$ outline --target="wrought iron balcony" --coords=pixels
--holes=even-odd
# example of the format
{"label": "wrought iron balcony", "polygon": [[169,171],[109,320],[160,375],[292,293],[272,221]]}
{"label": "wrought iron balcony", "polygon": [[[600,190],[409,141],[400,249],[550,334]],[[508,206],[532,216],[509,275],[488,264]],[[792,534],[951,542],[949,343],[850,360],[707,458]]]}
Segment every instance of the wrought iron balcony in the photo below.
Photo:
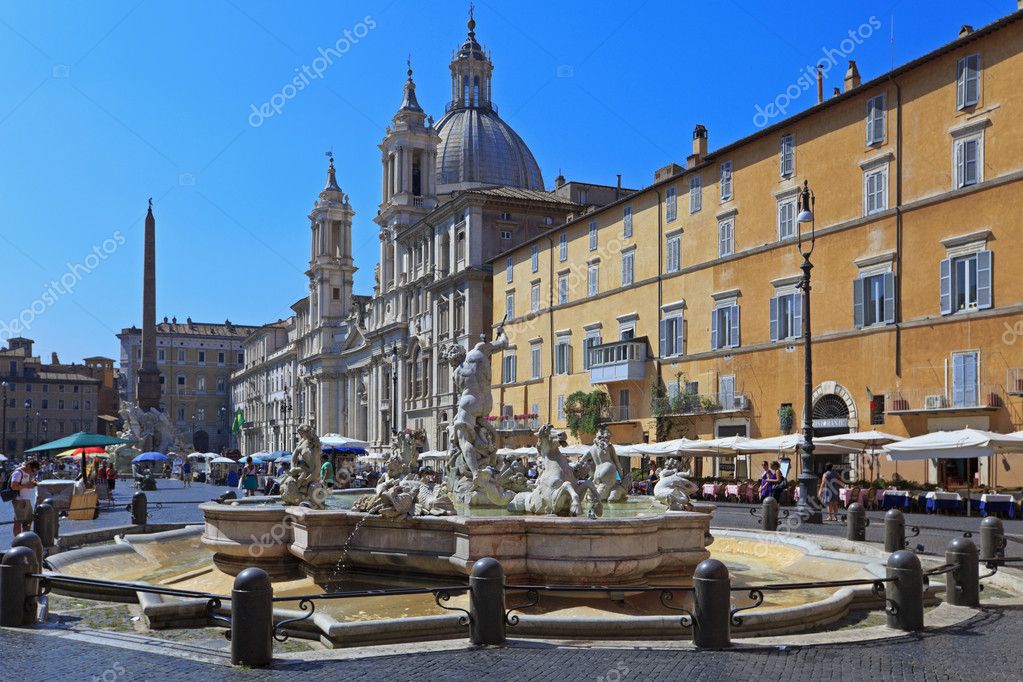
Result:
{"label": "wrought iron balcony", "polygon": [[647,352],[647,343],[645,338],[611,342],[594,346],[589,349],[589,367],[591,384],[609,383],[618,381],[641,380],[646,376],[646,364],[649,360]]}
{"label": "wrought iron balcony", "polygon": [[1004,405],[1001,387],[995,384],[975,384],[968,386],[925,388],[892,389],[885,393],[886,411],[891,414],[905,414],[966,411],[990,411],[998,409]]}

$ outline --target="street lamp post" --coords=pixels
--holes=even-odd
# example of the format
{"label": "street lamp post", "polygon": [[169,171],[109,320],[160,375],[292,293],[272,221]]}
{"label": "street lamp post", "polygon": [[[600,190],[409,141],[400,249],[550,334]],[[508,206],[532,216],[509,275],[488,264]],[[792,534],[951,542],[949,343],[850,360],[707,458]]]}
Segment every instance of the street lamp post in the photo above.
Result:
{"label": "street lamp post", "polygon": [[0,411],[2,411],[2,415],[0,415],[0,422],[2,422],[2,426],[0,426],[0,432],[2,432],[2,436],[0,436],[0,451],[5,450],[7,446],[7,403],[8,399],[7,395],[9,384],[5,381],[0,382],[0,396],[2,396],[2,407],[0,407]]}
{"label": "street lamp post", "polygon": [[[802,332],[804,345],[803,440],[801,451],[801,470],[798,478],[800,498],[797,507],[797,514],[804,523],[822,524],[823,520],[820,503],[815,494],[816,478],[812,471],[812,457],[815,447],[813,443],[812,404],[812,362],[810,305],[811,277],[812,264],[810,260],[815,244],[814,210],[815,198],[808,185],[808,181],[804,180],[804,184],[799,200],[799,212],[796,220],[797,234],[797,246],[803,258],[802,269],[802,279],[799,286],[802,292]],[[809,223],[809,232],[806,236],[802,227]]]}
{"label": "street lamp post", "polygon": [[30,433],[31,417],[29,411],[31,408],[31,404],[30,400],[25,400],[24,407],[26,409],[24,439],[23,451],[27,451],[31,446]]}
{"label": "street lamp post", "polygon": [[36,431],[37,441],[41,442],[41,430],[42,422],[40,418],[40,412],[36,410],[35,414],[36,426]]}
{"label": "street lamp post", "polygon": [[392,344],[391,357],[391,375],[392,383],[391,406],[392,417],[391,418],[391,429],[392,433],[397,433],[398,427],[398,395],[397,391],[398,377],[398,353],[396,344]]}
{"label": "street lamp post", "polygon": [[283,414],[283,440],[286,450],[290,445],[288,438],[288,433],[289,415],[293,412],[293,407],[287,385],[284,386],[285,396],[281,407]]}

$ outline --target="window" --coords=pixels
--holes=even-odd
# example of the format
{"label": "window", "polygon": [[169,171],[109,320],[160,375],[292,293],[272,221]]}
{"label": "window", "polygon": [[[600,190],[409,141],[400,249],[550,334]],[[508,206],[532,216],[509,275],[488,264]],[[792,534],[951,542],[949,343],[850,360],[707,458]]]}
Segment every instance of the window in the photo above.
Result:
{"label": "window", "polygon": [[198,375],[196,378],[196,388],[198,392],[205,392],[206,388],[206,377],[203,375]]}
{"label": "window", "polygon": [[633,284],[634,278],[634,262],[635,250],[630,250],[622,253],[622,286],[629,286]]}
{"label": "window", "polygon": [[973,407],[979,405],[979,374],[978,370],[979,362],[979,353],[975,352],[958,352],[952,354],[952,407]]}
{"label": "window", "polygon": [[585,338],[582,339],[582,368],[588,370],[593,361],[591,352],[594,347],[601,345],[601,332],[597,331],[588,331]]}
{"label": "window", "polygon": [[577,203],[582,204],[587,204],[587,194],[586,190],[581,189],[578,193],[578,199]]}
{"label": "window", "polygon": [[32,399],[26,399],[24,403],[25,410],[26,409],[31,409],[33,404]]}
{"label": "window", "polygon": [[632,206],[626,206],[623,210],[623,225],[624,227],[623,234],[625,238],[631,238],[633,234],[633,223]]}
{"label": "window", "polygon": [[665,219],[669,222],[674,221],[677,217],[677,191],[675,187],[671,187],[666,190],[665,199]]}
{"label": "window", "polygon": [[978,134],[959,138],[954,141],[955,169],[955,188],[961,188],[976,184],[982,180],[982,136]]}
{"label": "window", "polygon": [[778,206],[778,215],[777,232],[779,240],[785,240],[796,236],[795,212],[796,204],[796,198],[792,197],[779,201]]}
{"label": "window", "polygon": [[336,301],[340,300],[341,296],[341,292],[340,288],[336,287],[332,287],[332,300]]}
{"label": "window", "polygon": [[509,351],[504,355],[502,363],[502,383],[508,384],[516,382],[516,356],[514,351]]}
{"label": "window", "polygon": [[221,394],[225,393],[226,389],[226,379],[223,377],[218,377],[217,382],[217,392]]}
{"label": "window", "polygon": [[730,255],[734,252],[734,220],[730,218],[719,222],[719,257]]}
{"label": "window", "polygon": [[557,398],[557,417],[559,421],[565,421],[566,416],[565,413],[565,396],[560,394]]}
{"label": "window", "polygon": [[539,266],[539,244],[533,244],[531,248],[531,272],[535,273],[538,272]]}
{"label": "window", "polygon": [[590,221],[588,229],[589,231],[588,235],[589,241],[589,250],[592,251],[596,250],[598,246],[598,225],[596,221]]}
{"label": "window", "polygon": [[973,54],[959,60],[957,67],[957,86],[956,97],[957,109],[963,109],[977,104],[979,100],[980,58],[979,54]]}
{"label": "window", "polygon": [[567,234],[562,233],[559,237],[559,261],[564,263],[567,259],[568,255],[568,243]]}
{"label": "window", "polygon": [[540,308],[540,282],[533,282],[531,285],[531,290],[530,311],[536,313]]}
{"label": "window", "polygon": [[690,214],[698,212],[702,209],[702,176],[694,176],[690,178],[689,188],[690,208]]}
{"label": "window", "polygon": [[798,337],[801,333],[802,307],[802,294],[798,292],[790,292],[777,295],[770,300],[770,333],[772,341],[779,341]]}
{"label": "window", "polygon": [[780,155],[779,159],[780,165],[780,175],[783,179],[794,175],[794,137],[791,133],[781,136],[780,145]]}
{"label": "window", "polygon": [[555,374],[571,374],[571,346],[569,338],[565,335],[557,339],[555,350]]}
{"label": "window", "polygon": [[567,304],[569,299],[569,281],[567,273],[558,276],[558,301],[559,305]]}
{"label": "window", "polygon": [[739,306],[733,303],[715,308],[712,312],[711,329],[712,349],[718,349],[740,347]]}
{"label": "window", "polygon": [[218,360],[217,358],[218,365],[224,365],[225,361],[225,352],[221,351],[219,352],[218,353]]}
{"label": "window", "polygon": [[669,273],[675,273],[680,271],[681,234],[675,234],[667,238],[666,249],[666,271]]}
{"label": "window", "polygon": [[41,409],[48,409],[48,399],[42,399],[41,402]]}
{"label": "window", "polygon": [[618,393],[619,407],[617,417],[620,420],[624,421],[629,420],[630,393],[629,389],[620,389]]}
{"label": "window", "polygon": [[542,374],[542,360],[541,343],[531,343],[530,350],[530,361],[531,379],[540,379]]}
{"label": "window", "polygon": [[198,351],[198,363],[201,364],[205,364],[205,351]]}
{"label": "window", "polygon": [[894,322],[895,315],[894,306],[894,276],[892,272],[861,276],[854,280],[854,325],[859,328],[882,324],[889,324]]}
{"label": "window", "polygon": [[885,95],[881,94],[869,99],[866,106],[866,144],[869,146],[883,143],[885,136]]}
{"label": "window", "polygon": [[182,387],[185,386],[185,376],[183,375],[178,375],[177,380],[177,385]]}
{"label": "window", "polygon": [[58,410],[63,410],[65,409],[65,405],[64,400],[58,400]]}
{"label": "window", "polygon": [[501,231],[500,232],[500,239],[503,240],[508,241],[506,240],[511,240],[512,236],[512,235],[511,231],[503,230]]}
{"label": "window", "polygon": [[177,359],[179,363],[181,363],[185,362],[185,357],[186,357],[184,349],[179,349],[177,355]]}
{"label": "window", "polygon": [[238,365],[242,365],[244,362],[244,353],[242,352],[238,352],[237,355],[236,360]]}
{"label": "window", "polygon": [[965,310],[982,309],[990,308],[992,304],[992,255],[990,251],[986,250],[963,256],[947,258],[940,263],[940,305],[942,314],[949,314]]}
{"label": "window", "polygon": [[589,263],[587,271],[587,281],[588,285],[587,290],[589,296],[593,296],[599,293],[599,263]]}
{"label": "window", "polygon": [[732,161],[726,161],[721,164],[720,169],[719,187],[720,199],[722,202],[731,200],[733,195],[732,184]]}
{"label": "window", "polygon": [[505,313],[508,318],[511,319],[515,317],[515,308],[514,291],[509,291],[511,292],[506,292],[506,311]]}
{"label": "window", "polygon": [[888,167],[884,166],[864,173],[864,206],[865,214],[868,215],[886,210],[887,204]]}
{"label": "window", "polygon": [[508,221],[512,220],[512,215],[508,212],[503,212],[499,213],[499,219],[501,220]]}
{"label": "window", "polygon": [[511,283],[513,280],[513,273],[514,265],[512,256],[506,259],[506,282]]}
{"label": "window", "polygon": [[660,346],[660,357],[666,357],[681,356],[684,352],[684,322],[680,311],[678,313],[668,316],[661,320],[659,324]]}
{"label": "window", "polygon": [[159,349],[158,352],[158,362],[165,362],[166,358],[165,349]]}

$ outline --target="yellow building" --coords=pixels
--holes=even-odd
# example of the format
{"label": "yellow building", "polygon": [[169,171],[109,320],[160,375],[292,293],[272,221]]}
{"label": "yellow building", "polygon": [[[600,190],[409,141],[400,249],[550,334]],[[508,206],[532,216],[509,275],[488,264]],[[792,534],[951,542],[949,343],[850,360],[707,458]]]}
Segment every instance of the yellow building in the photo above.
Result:
{"label": "yellow building", "polygon": [[[796,199],[805,179],[815,193],[816,241],[813,253],[814,426],[818,436],[874,428],[906,436],[969,425],[1005,432],[1023,429],[1023,279],[1014,271],[1023,258],[1023,14],[1017,12],[864,84],[850,61],[844,92],[736,142],[709,152],[707,129],[697,125],[686,168],[673,164],[656,172],[654,184],[606,206],[593,209],[493,260],[495,320],[506,310],[512,348],[502,360],[493,398],[503,444],[520,445],[531,440],[528,429],[542,420],[565,426],[564,401],[573,392],[601,389],[609,393],[611,427],[617,443],[652,441],[669,437],[770,436],[801,428],[803,380],[799,278],[802,259],[796,247]],[[1005,486],[1023,483],[1023,460],[1008,463],[981,461],[900,463],[896,469],[905,479],[949,484],[973,480]],[[697,473],[744,476],[758,463],[739,458],[734,468],[706,459]],[[896,472],[895,463],[881,461],[882,476]],[[789,407],[796,418],[784,424]]]}

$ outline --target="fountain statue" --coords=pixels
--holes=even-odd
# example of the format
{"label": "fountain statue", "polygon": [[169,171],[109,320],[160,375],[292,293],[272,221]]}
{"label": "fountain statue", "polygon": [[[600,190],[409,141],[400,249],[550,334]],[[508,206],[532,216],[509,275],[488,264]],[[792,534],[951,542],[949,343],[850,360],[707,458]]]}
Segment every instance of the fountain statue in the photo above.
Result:
{"label": "fountain statue", "polygon": [[408,430],[395,432],[392,445],[392,456],[397,455],[403,461],[404,467],[407,472],[415,472],[418,468],[418,448],[420,440],[416,433]]}
{"label": "fountain statue", "polygon": [[688,493],[696,488],[684,475],[689,472],[683,472],[681,462],[674,458],[668,460],[662,468],[658,470],[658,480],[654,488],[654,498],[672,511],[692,511],[694,508]]}
{"label": "fountain statue", "polygon": [[592,478],[597,488],[601,501],[614,503],[625,502],[632,485],[632,479],[631,472],[623,469],[611,440],[611,434],[605,425],[601,425],[598,429],[591,447],[583,457],[581,461],[592,468]]}
{"label": "fountain statue", "polygon": [[321,469],[322,451],[320,441],[313,428],[308,424],[301,424],[297,430],[300,441],[293,453],[291,467],[285,475],[280,485],[281,499],[284,504],[307,506],[317,509],[324,509],[326,496],[328,492],[321,479]]}
{"label": "fountain statue", "polygon": [[396,453],[389,456],[385,465],[385,472],[376,487],[374,494],[361,497],[352,505],[352,510],[389,518],[405,518],[415,516],[437,516],[452,515],[456,513],[454,505],[450,498],[445,495],[440,487],[421,479],[418,475],[409,473],[406,462],[400,454]]}
{"label": "fountain statue", "polygon": [[[491,356],[496,352],[508,348],[508,340],[501,325],[497,328],[497,338],[488,342],[481,334],[481,340],[468,352],[459,344],[454,344],[445,349],[444,356],[452,368],[452,385],[460,394],[457,410],[449,430],[449,456],[447,464],[447,487],[460,502],[476,506],[503,506],[508,503],[497,472],[496,431],[486,418],[490,413],[493,405],[491,393]],[[482,470],[490,468],[489,472],[481,475]]]}
{"label": "fountain statue", "polygon": [[597,488],[591,480],[578,480],[566,457],[560,452],[560,446],[568,445],[564,431],[555,429],[552,425],[546,424],[537,431],[538,464],[542,470],[532,491],[518,493],[508,505],[508,510],[533,514],[555,514],[561,516],[579,516],[583,514],[583,499],[588,495],[592,503],[591,511],[594,516],[602,515],[603,507]]}

